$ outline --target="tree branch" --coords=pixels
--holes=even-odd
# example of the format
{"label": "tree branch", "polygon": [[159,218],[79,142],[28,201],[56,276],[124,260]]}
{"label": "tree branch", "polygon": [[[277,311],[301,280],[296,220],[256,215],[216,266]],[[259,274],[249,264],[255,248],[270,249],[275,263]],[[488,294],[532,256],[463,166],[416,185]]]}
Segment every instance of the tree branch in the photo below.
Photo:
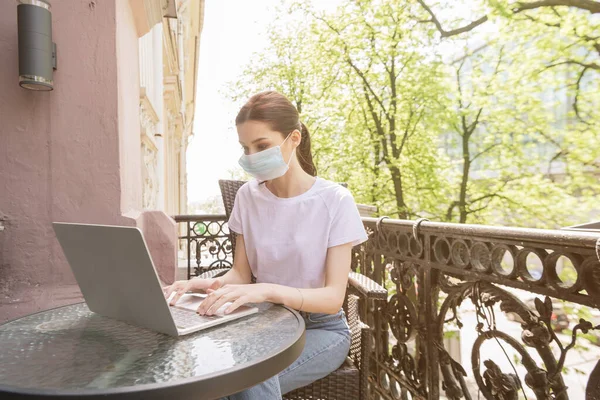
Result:
{"label": "tree branch", "polygon": [[323,18],[312,13],[311,14],[314,18],[326,24],[332,31],[336,33],[342,42],[344,49],[346,57],[346,61],[349,65],[358,75],[369,90],[374,98],[380,106],[385,114],[389,118],[388,112],[384,105],[382,100],[377,95],[372,88],[363,71],[355,65],[350,56],[347,43],[343,39],[340,30],[334,27],[330,22]]}
{"label": "tree branch", "polygon": [[474,121],[469,125],[467,129],[468,129],[469,136],[474,132],[477,126],[481,115],[483,110],[483,107],[481,107],[478,111],[478,112]]}
{"label": "tree branch", "polygon": [[573,64],[581,66],[587,69],[599,70],[600,72],[600,64],[592,63],[585,63],[578,61],[572,60],[569,60],[565,61],[555,63],[551,64],[550,64],[545,68],[548,69],[553,68],[553,67],[561,65],[565,65]]}
{"label": "tree branch", "polygon": [[488,17],[484,16],[472,22],[467,25],[460,28],[455,29],[448,31],[444,30],[441,24],[433,12],[430,7],[425,4],[424,0],[417,0],[420,5],[431,15],[431,19],[425,22],[433,22],[436,26],[442,37],[448,37],[456,35],[473,30],[473,29],[482,24],[488,21]]}
{"label": "tree branch", "polygon": [[495,147],[496,147],[502,144],[499,143],[496,143],[489,146],[480,152],[475,155],[470,161],[473,162],[479,157],[484,154],[486,153]]}
{"label": "tree branch", "polygon": [[387,119],[391,119],[390,118],[388,111],[384,105],[382,100],[377,95],[372,88],[364,73],[355,65],[348,54],[346,60],[355,71],[361,79],[368,90],[379,105],[386,116]]}
{"label": "tree branch", "polygon": [[561,150],[560,150],[549,160],[548,164],[547,175],[553,183],[554,181],[554,180],[551,173],[552,171],[552,166],[553,162],[560,158],[560,157],[565,156],[568,154]]}
{"label": "tree branch", "polygon": [[[515,14],[525,11],[545,7],[563,6],[576,8],[587,11],[593,14],[600,13],[600,3],[593,0],[541,0],[530,2],[516,2],[512,10]],[[443,38],[454,36],[470,31],[488,21],[488,16],[483,16],[462,27],[447,31],[442,26],[440,22],[431,9],[423,0],[416,0],[432,18],[421,22],[433,22]]]}
{"label": "tree branch", "polygon": [[457,201],[453,201],[450,205],[446,213],[446,221],[450,222],[451,221],[453,216],[453,209],[459,205],[459,202]]}
{"label": "tree branch", "polygon": [[543,7],[564,6],[577,8],[588,11],[593,14],[600,13],[600,3],[596,1],[590,0],[539,0],[541,1],[525,2],[517,2],[515,8],[513,8],[513,12],[517,13],[523,11],[535,9]]}
{"label": "tree branch", "polygon": [[575,95],[574,97],[573,108],[578,119],[583,122],[589,124],[580,114],[579,106],[578,104],[579,100],[580,86],[581,81],[583,78],[588,69],[588,67],[584,67],[580,73],[578,78],[576,82]]}

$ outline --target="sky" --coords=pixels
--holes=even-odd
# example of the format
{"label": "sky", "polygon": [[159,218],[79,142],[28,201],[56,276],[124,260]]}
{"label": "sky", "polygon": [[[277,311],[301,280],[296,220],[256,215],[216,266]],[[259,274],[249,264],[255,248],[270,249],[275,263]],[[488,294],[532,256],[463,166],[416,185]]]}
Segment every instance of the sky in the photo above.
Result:
{"label": "sky", "polygon": [[229,177],[228,171],[238,167],[237,160],[241,154],[234,122],[238,106],[231,103],[225,94],[227,82],[235,81],[254,52],[258,52],[267,45],[265,32],[267,23],[273,16],[275,6],[279,0],[261,0],[259,7],[255,1],[233,0],[207,0],[205,4],[204,25],[201,35],[194,129],[194,135],[189,144],[187,154],[188,202],[200,201],[219,194],[218,180]]}
{"label": "sky", "polygon": [[[240,168],[236,162],[242,153],[237,137],[234,120],[241,104],[233,104],[226,96],[226,84],[237,80],[253,53],[259,52],[267,46],[267,25],[274,19],[276,6],[280,4],[281,0],[262,0],[258,1],[238,0],[206,0],[205,5],[204,24],[201,36],[196,102],[193,136],[188,147],[187,158],[188,190],[188,203],[205,200],[219,194],[218,179],[230,178],[229,171]],[[319,0],[324,8],[335,7],[341,0]]]}

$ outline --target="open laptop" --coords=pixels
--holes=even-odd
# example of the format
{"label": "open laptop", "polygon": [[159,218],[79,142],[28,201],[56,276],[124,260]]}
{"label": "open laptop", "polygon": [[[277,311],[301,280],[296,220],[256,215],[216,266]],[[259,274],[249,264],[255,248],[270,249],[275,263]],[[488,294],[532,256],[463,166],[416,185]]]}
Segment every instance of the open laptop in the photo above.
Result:
{"label": "open laptop", "polygon": [[179,300],[183,307],[170,307],[166,300],[159,280],[141,231],[135,227],[128,227],[65,223],[54,222],[53,227],[89,309],[101,315],[173,336],[185,335],[255,313],[259,310],[255,307],[243,306],[227,315],[200,316],[194,310],[202,299],[202,295],[186,295]]}

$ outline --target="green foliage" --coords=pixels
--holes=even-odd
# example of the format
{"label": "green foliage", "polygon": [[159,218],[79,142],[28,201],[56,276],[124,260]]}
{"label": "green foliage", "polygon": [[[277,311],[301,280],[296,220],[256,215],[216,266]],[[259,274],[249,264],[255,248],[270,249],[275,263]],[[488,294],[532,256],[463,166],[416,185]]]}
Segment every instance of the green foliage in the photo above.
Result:
{"label": "green foliage", "polygon": [[469,25],[470,20],[443,20],[444,12],[455,16],[457,4],[427,5],[424,1],[367,0],[343,2],[335,11],[322,12],[307,1],[283,1],[279,17],[269,29],[270,48],[251,59],[244,74],[231,87],[232,99],[237,101],[261,90],[275,89],[292,99],[311,132],[315,159],[320,176],[348,183],[357,201],[378,206],[380,214],[403,218],[425,217],[441,221],[500,224],[552,228],[591,220],[600,200],[600,128],[598,111],[600,104],[600,19],[586,10],[570,7],[540,7],[528,10],[515,9],[508,0],[469,2],[474,14],[488,15],[470,29],[459,32],[455,29]]}

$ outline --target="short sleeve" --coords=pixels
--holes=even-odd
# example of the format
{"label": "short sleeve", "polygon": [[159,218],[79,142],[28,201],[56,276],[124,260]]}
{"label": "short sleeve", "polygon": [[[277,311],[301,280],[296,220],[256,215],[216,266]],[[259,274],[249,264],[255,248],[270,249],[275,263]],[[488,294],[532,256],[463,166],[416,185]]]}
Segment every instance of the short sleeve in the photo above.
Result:
{"label": "short sleeve", "polygon": [[235,197],[233,209],[228,222],[228,226],[230,230],[238,234],[243,235],[243,226],[241,214],[241,209],[240,205],[241,201],[240,191],[239,190]]}
{"label": "short sleeve", "polygon": [[329,235],[328,248],[350,243],[354,246],[365,242],[368,238],[355,202],[350,192],[346,191],[339,200],[337,209],[334,211]]}

